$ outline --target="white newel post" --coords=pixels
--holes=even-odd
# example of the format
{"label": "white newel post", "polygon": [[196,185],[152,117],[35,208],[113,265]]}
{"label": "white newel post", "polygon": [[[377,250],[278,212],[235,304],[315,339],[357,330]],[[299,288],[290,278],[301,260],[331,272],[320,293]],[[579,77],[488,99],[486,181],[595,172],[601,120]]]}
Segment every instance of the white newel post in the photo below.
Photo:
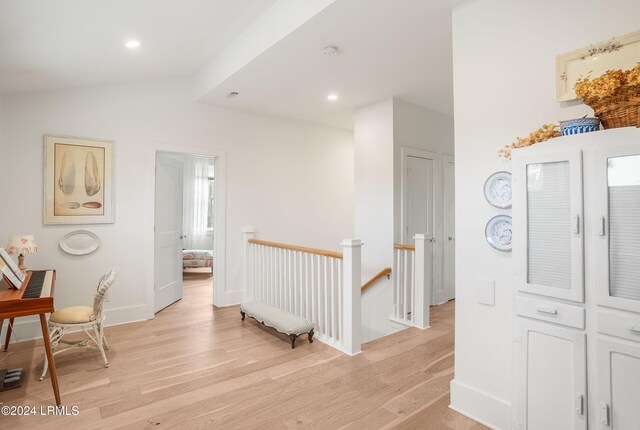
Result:
{"label": "white newel post", "polygon": [[430,312],[429,308],[432,294],[431,288],[432,284],[431,279],[431,271],[432,245],[431,240],[426,234],[416,234],[414,237],[415,243],[414,292],[415,299],[412,314],[413,325],[424,330],[430,326]]}
{"label": "white newel post", "polygon": [[249,242],[249,240],[255,238],[256,231],[251,228],[245,228],[242,233],[243,237],[243,282],[245,301],[254,300],[254,286],[253,277],[252,252],[252,246]]}
{"label": "white newel post", "polygon": [[343,325],[343,336],[342,341],[343,347],[343,351],[350,355],[354,355],[361,352],[361,252],[362,241],[358,239],[345,239],[341,244],[343,251],[343,272],[342,285],[343,289],[342,296],[343,313],[342,317]]}

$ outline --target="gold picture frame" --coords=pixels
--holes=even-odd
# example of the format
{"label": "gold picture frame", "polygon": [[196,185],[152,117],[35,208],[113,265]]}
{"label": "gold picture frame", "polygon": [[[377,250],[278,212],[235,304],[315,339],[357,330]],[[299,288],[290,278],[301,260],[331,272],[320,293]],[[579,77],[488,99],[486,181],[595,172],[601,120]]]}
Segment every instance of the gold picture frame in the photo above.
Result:
{"label": "gold picture frame", "polygon": [[559,102],[577,99],[573,89],[576,80],[583,76],[598,77],[608,70],[615,69],[632,69],[640,60],[640,30],[631,33],[569,52],[556,57],[556,97]]}
{"label": "gold picture frame", "polygon": [[113,141],[44,135],[45,157],[44,180],[44,224],[97,224],[114,222],[113,186]]}

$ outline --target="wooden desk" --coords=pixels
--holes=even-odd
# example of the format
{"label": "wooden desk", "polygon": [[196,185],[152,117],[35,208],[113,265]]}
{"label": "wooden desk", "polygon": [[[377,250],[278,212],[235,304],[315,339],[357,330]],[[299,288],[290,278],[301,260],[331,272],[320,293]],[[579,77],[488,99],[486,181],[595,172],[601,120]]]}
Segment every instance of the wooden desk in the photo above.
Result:
{"label": "wooden desk", "polygon": [[10,289],[4,279],[0,283],[0,331],[5,318],[10,320],[10,325],[7,331],[7,337],[5,341],[5,352],[9,344],[12,326],[15,318],[32,315],[39,315],[40,322],[44,343],[45,351],[48,362],[52,386],[57,406],[61,405],[57,375],[54,359],[51,346],[46,314],[54,312],[54,306],[53,299],[55,283],[55,270],[53,270],[50,288],[44,296],[33,298],[23,298],[34,271],[27,271],[27,276],[21,288],[19,289]]}

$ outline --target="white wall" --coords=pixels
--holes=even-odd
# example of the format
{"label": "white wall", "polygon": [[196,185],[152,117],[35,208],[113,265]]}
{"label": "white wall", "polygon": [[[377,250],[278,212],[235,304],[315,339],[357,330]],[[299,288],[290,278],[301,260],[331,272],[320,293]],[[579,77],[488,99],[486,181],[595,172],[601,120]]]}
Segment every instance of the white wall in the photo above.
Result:
{"label": "white wall", "polygon": [[[596,0],[538,1],[472,0],[454,8],[453,23],[456,182],[456,352],[455,379],[452,383],[452,407],[498,428],[511,428],[510,416],[512,343],[511,336],[513,279],[510,254],[495,251],[486,244],[484,237],[485,224],[494,214],[511,212],[493,209],[484,200],[482,187],[488,175],[499,170],[510,170],[510,163],[496,157],[498,149],[535,129],[543,123],[578,117],[593,112],[585,106],[568,103],[560,104],[555,101],[555,57],[560,54],[636,30],[639,26],[640,2],[633,0],[600,1]],[[479,276],[496,280],[495,307],[477,304],[476,283]]]}
{"label": "white wall", "polygon": [[[108,323],[120,323],[145,317],[145,278],[143,264],[145,258],[144,233],[152,221],[145,216],[145,167],[151,144],[215,147],[226,153],[226,201],[218,201],[226,210],[226,266],[227,291],[240,288],[242,247],[241,232],[247,225],[256,228],[260,238],[337,250],[341,239],[353,236],[353,135],[349,132],[308,124],[222,109],[193,101],[193,83],[185,78],[31,94],[3,96],[0,123],[0,200],[7,202],[12,210],[3,209],[0,225],[0,243],[13,233],[34,233],[40,247],[40,253],[27,256],[27,265],[36,268],[52,267],[58,270],[55,299],[56,307],[88,303],[98,276],[113,264],[121,266],[121,274],[112,291],[108,308]],[[65,234],[83,226],[46,226],[42,225],[43,159],[43,134],[65,135],[114,140],[116,223],[86,227],[101,237],[104,245],[93,255],[72,258],[59,250],[58,241]],[[16,330],[22,339],[38,334],[34,325],[22,323]]]}
{"label": "white wall", "polygon": [[[393,203],[394,199],[393,184],[394,177],[393,168],[393,99],[389,98],[357,109],[354,119],[355,164],[354,237],[361,239],[364,244],[362,248],[362,282],[364,283],[385,267],[391,267],[393,259]],[[362,336],[364,342],[389,334],[392,330],[388,318],[391,314],[393,299],[391,281],[384,279],[362,295]]]}
{"label": "white wall", "polygon": [[[362,279],[364,283],[385,267],[393,267],[393,244],[400,241],[400,181],[401,177],[400,148],[404,146],[448,154],[453,154],[453,118],[394,98],[393,97],[356,109],[354,127],[355,154],[355,218],[354,225],[355,237],[362,239],[364,243],[362,250]],[[363,337],[366,342],[406,327],[388,320],[393,312],[393,280],[382,279],[362,295],[362,310]]]}

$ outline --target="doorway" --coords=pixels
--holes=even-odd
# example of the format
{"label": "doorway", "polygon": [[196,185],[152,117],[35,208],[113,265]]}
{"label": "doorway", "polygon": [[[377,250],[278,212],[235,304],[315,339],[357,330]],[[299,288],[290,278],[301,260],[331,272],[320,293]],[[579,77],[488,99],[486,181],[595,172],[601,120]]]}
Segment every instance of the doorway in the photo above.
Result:
{"label": "doorway", "polygon": [[214,267],[215,208],[215,158],[168,152],[157,152],[156,157],[155,175],[154,240],[154,312],[156,313],[168,307],[189,294],[195,284],[201,286],[208,283],[213,290]]}
{"label": "doorway", "polygon": [[454,159],[450,156],[444,156],[428,151],[410,148],[402,148],[402,169],[401,238],[404,244],[412,244],[415,234],[426,234],[431,243],[427,250],[431,271],[430,287],[432,291],[431,303],[435,305],[443,303],[454,298],[454,273],[455,237],[454,214]]}

